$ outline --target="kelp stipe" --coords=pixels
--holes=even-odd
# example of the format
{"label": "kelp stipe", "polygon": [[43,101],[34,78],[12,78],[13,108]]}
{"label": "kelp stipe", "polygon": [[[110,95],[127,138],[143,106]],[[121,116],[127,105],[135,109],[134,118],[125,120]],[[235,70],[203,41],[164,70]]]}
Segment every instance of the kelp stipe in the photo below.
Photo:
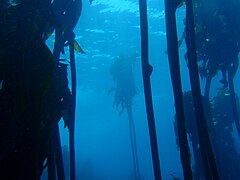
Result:
{"label": "kelp stipe", "polygon": [[231,96],[232,107],[235,123],[239,138],[240,136],[240,128],[239,113],[237,109],[237,104],[235,95],[234,82],[233,83],[234,75],[236,74],[232,74],[232,73],[228,71],[229,83],[230,96]]}
{"label": "kelp stipe", "polygon": [[56,165],[57,173],[58,180],[65,180],[65,176],[63,163],[62,152],[60,139],[60,135],[59,131],[58,124],[55,124],[55,126],[53,130],[56,131],[53,134],[53,141],[52,139],[53,146],[52,148],[54,149],[55,157],[55,161]]}
{"label": "kelp stipe", "polygon": [[71,121],[69,127],[69,133],[70,151],[70,178],[71,180],[75,180],[75,140],[74,136],[75,130],[75,118],[76,100],[76,72],[75,59],[74,50],[73,39],[70,39],[69,41],[70,59],[71,74],[72,80],[72,104],[73,102],[72,110]]}
{"label": "kelp stipe", "polygon": [[[58,126],[58,122],[54,122],[56,123],[53,125],[53,135],[51,142],[50,153],[47,160],[48,162],[48,179],[52,179],[52,180],[56,179],[56,169],[57,171],[57,175],[58,179],[65,180],[64,167],[62,157],[61,145],[59,131]],[[56,27],[55,37],[55,41],[53,53],[54,58],[57,64],[60,60],[60,55],[62,44],[60,39],[61,37],[61,31],[57,28]]]}
{"label": "kelp stipe", "polygon": [[[64,51],[64,46],[66,41],[70,49],[69,50],[70,57],[71,79],[72,88],[71,97],[71,109],[69,121],[67,125],[69,129],[69,133],[70,155],[70,178],[71,180],[75,180],[75,141],[74,137],[75,123],[75,119],[76,97],[76,68],[75,64],[74,43],[75,35],[73,31],[76,25],[81,14],[82,8],[82,0],[76,0],[74,1],[68,2],[66,6],[64,8],[62,7],[59,8],[58,6],[62,6],[62,2],[60,1],[54,1],[54,2],[53,6],[57,7],[58,11],[55,11],[55,16],[57,17],[57,21],[60,27],[56,27],[55,38],[54,50],[53,55],[54,53],[54,57],[58,62],[60,59],[60,54],[65,52]],[[61,171],[60,172],[62,171],[61,165],[59,169],[57,164],[57,168]],[[62,175],[60,174],[58,173],[58,175]]]}
{"label": "kelp stipe", "polygon": [[197,125],[199,139],[200,145],[200,150],[202,154],[203,161],[205,172],[206,178],[209,179],[219,179],[219,177],[212,147],[208,131],[206,120],[205,120],[203,107],[201,95],[198,68],[196,50],[195,33],[194,28],[194,24],[193,7],[192,0],[187,0],[186,5],[186,29],[187,33],[186,34],[187,51],[189,62],[189,68],[191,87],[193,95],[193,100],[195,109]]}
{"label": "kelp stipe", "polygon": [[130,138],[132,151],[132,156],[134,173],[135,177],[134,179],[139,180],[140,180],[140,175],[139,166],[138,155],[136,138],[136,134],[133,115],[132,107],[135,103],[134,98],[138,93],[138,89],[136,86],[134,78],[134,69],[135,57],[133,56],[120,55],[120,57],[117,57],[114,61],[110,68],[110,73],[114,82],[114,86],[109,90],[108,94],[113,93],[114,93],[113,107],[117,109],[120,108],[119,116],[121,116],[125,110],[127,111],[129,127]]}
{"label": "kelp stipe", "polygon": [[135,127],[134,123],[132,110],[132,106],[129,105],[127,108],[128,116],[129,120],[129,124],[131,140],[133,157],[134,168],[136,180],[140,180],[140,174],[139,167],[138,154],[136,140],[136,134]]}
{"label": "kelp stipe", "polygon": [[184,114],[182,88],[180,76],[180,68],[179,63],[178,44],[177,35],[176,18],[175,13],[178,5],[177,1],[173,0],[165,0],[165,13],[166,19],[167,37],[168,53],[169,59],[169,63],[173,88],[175,101],[176,114],[177,122],[177,127],[179,139],[180,147],[180,156],[184,175],[184,179],[192,179],[192,173],[191,169],[190,158],[188,142],[187,138]]}
{"label": "kelp stipe", "polygon": [[151,148],[153,164],[155,180],[161,180],[161,174],[159,156],[157,138],[155,123],[154,113],[153,111],[152,94],[151,89],[150,76],[152,72],[152,68],[148,60],[148,31],[147,10],[147,5],[146,0],[139,0],[140,16],[140,20],[141,40],[141,52],[142,70],[143,74],[144,92],[145,97],[147,114],[148,122],[150,137]]}

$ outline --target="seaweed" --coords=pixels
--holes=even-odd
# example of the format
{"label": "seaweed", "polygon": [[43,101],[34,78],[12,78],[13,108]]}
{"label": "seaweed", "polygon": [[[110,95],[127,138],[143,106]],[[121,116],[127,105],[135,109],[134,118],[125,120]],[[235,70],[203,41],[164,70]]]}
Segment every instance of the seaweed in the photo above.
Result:
{"label": "seaweed", "polygon": [[133,55],[129,57],[121,55],[121,56],[116,58],[112,65],[110,69],[110,73],[112,76],[113,81],[115,82],[115,86],[110,89],[108,93],[114,93],[114,96],[113,107],[117,109],[120,107],[121,109],[119,113],[119,116],[121,116],[125,109],[130,106],[136,104],[134,100],[135,95],[139,94],[139,91],[135,84],[134,77],[134,66],[135,58]]}
{"label": "seaweed", "polygon": [[115,86],[109,90],[109,94],[114,92],[115,97],[114,95],[113,107],[117,109],[120,107],[121,109],[119,113],[119,116],[121,116],[125,109],[127,110],[129,122],[129,126],[131,142],[133,156],[133,160],[135,177],[136,179],[140,179],[139,167],[137,151],[136,137],[135,128],[132,109],[132,105],[135,104],[134,98],[138,93],[138,89],[135,84],[134,77],[134,64],[136,57],[132,55],[128,56],[125,56],[121,55],[120,57],[116,58],[112,65],[110,69],[110,72],[112,76],[113,81],[115,82]]}

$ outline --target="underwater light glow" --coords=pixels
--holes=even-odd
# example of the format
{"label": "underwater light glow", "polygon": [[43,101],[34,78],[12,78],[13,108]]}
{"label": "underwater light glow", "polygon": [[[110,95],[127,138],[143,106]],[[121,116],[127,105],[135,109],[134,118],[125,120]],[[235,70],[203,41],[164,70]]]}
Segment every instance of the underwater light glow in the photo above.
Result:
{"label": "underwater light glow", "polygon": [[[134,15],[139,16],[139,7],[137,2],[135,3],[131,1],[125,0],[95,0],[94,2],[93,0],[92,6],[103,5],[107,7],[105,8],[100,8],[102,9],[98,12],[101,13],[112,13],[116,12],[120,13],[124,13],[126,12],[136,14]],[[154,8],[148,8],[148,13],[150,18],[164,19],[165,15],[165,11],[163,10],[159,11],[158,9]]]}

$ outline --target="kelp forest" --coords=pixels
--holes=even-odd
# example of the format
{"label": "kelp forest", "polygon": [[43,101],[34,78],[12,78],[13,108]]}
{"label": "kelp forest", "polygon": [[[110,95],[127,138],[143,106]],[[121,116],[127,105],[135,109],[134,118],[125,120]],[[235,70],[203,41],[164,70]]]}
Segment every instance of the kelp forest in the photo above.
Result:
{"label": "kelp forest", "polygon": [[102,180],[125,180],[211,179],[238,180],[240,176],[240,84],[239,63],[240,41],[240,0],[105,0],[1,0],[0,5],[0,150],[0,179],[7,180],[23,179],[30,180]]}

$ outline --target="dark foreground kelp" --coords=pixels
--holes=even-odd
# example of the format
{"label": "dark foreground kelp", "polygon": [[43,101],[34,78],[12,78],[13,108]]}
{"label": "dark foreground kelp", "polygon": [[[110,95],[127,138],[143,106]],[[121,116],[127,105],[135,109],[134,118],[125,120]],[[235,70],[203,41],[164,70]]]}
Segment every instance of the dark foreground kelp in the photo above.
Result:
{"label": "dark foreground kelp", "polygon": [[[46,46],[45,41],[52,33],[54,29],[60,29],[62,34],[60,35],[61,41],[57,46],[60,51],[55,49],[55,53],[64,53],[64,47],[67,43],[79,51],[83,51],[74,39],[73,30],[81,13],[81,1],[70,1],[66,4],[62,1],[41,0],[41,1],[29,0],[7,1],[1,1],[0,12],[0,23],[1,27],[0,32],[0,79],[1,83],[0,96],[0,112],[1,116],[0,127],[0,179],[40,179],[43,170],[47,165],[49,179],[55,179],[57,175],[59,179],[65,179],[63,170],[60,140],[58,129],[58,122],[63,115],[67,128],[74,129],[73,121],[74,115],[73,101],[74,97],[68,88],[67,71],[67,65],[54,54]],[[71,161],[71,176],[74,180],[74,161]],[[75,55],[72,52],[70,60]],[[77,11],[74,12],[73,6]],[[46,164],[43,164],[47,158]],[[57,170],[57,174],[55,172],[55,167]]]}

